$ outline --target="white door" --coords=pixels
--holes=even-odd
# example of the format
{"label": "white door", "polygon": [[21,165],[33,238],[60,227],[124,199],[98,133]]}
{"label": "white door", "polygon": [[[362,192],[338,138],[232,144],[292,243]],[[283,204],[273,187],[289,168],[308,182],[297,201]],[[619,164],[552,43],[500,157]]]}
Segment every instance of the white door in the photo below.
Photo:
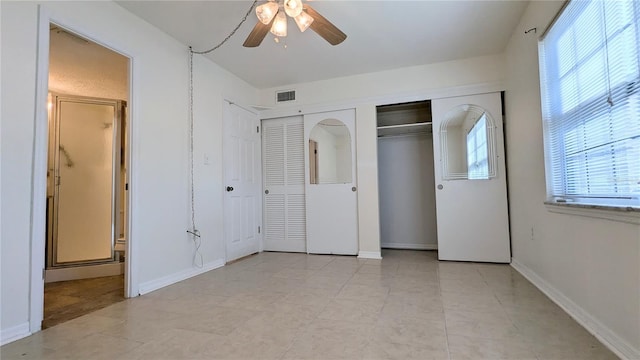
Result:
{"label": "white door", "polygon": [[241,108],[236,105],[225,102],[224,107],[223,125],[224,189],[224,232],[226,247],[226,262],[231,261],[258,252],[260,247],[261,204],[260,145],[259,120],[257,115]]}
{"label": "white door", "polygon": [[[355,109],[304,115],[304,147],[306,163],[305,170],[305,181],[307,232],[307,249],[308,253],[355,255],[358,251],[357,220],[357,202],[355,160]],[[311,147],[314,151],[310,152]]]}
{"label": "white door", "polygon": [[304,129],[302,116],[294,116],[285,118],[262,120],[263,147],[264,221],[264,251],[306,252],[306,219],[304,187]]}
{"label": "white door", "polygon": [[510,263],[510,248],[506,188],[506,177],[501,106],[501,98],[499,93],[476,95],[432,100],[432,109],[434,144],[437,215],[438,251],[440,260],[472,261],[504,263]]}

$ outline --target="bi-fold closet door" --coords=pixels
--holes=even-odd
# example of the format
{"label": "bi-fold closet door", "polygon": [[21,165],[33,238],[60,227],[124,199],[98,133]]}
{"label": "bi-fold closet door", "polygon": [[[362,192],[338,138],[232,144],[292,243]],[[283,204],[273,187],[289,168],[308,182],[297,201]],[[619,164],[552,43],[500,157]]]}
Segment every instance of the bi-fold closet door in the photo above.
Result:
{"label": "bi-fold closet door", "polygon": [[284,118],[262,120],[263,168],[264,207],[263,212],[264,235],[264,251],[306,252],[306,225],[304,139],[304,125],[302,115]]}
{"label": "bi-fold closet door", "polygon": [[355,167],[355,110],[350,109],[266,120],[262,121],[264,208],[264,251],[279,251],[355,255],[358,251],[357,226],[357,195]]}

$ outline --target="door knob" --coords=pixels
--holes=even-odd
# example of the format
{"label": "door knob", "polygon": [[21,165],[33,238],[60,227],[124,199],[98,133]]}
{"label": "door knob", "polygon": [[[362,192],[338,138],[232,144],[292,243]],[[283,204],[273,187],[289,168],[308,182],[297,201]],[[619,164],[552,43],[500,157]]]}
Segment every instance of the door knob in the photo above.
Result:
{"label": "door knob", "polygon": [[234,190],[235,189],[231,186],[227,186],[226,189],[227,192],[230,192]]}
{"label": "door knob", "polygon": [[442,184],[438,184],[437,187],[438,190],[442,190],[443,189],[443,185]]}

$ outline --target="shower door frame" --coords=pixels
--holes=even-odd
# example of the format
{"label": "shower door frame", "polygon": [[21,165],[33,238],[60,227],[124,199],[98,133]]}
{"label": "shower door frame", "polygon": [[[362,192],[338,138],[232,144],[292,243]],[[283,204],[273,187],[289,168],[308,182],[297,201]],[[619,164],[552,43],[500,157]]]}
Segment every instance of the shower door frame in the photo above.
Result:
{"label": "shower door frame", "polygon": [[[47,233],[47,255],[46,269],[52,269],[79,266],[112,263],[116,262],[115,256],[116,228],[119,217],[120,201],[119,191],[120,185],[120,168],[122,155],[121,150],[122,144],[121,140],[122,132],[121,126],[126,106],[126,101],[122,100],[108,99],[51,93],[53,99],[52,103],[50,129],[50,139],[52,143],[48,156],[51,162],[52,168],[47,169],[53,174],[48,179],[48,187],[52,188],[53,198],[47,193],[47,205],[49,209]],[[110,238],[111,256],[106,258],[75,261],[63,262],[57,262],[58,238],[58,221],[60,197],[59,190],[60,180],[60,133],[61,111],[60,103],[69,102],[87,104],[113,106],[114,110],[112,142],[111,200],[111,215]]]}

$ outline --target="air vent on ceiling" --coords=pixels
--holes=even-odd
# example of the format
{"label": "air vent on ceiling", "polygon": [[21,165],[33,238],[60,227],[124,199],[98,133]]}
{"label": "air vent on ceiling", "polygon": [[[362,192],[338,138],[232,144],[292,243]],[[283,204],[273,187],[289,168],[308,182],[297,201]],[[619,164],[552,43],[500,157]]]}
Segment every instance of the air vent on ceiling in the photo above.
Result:
{"label": "air vent on ceiling", "polygon": [[290,90],[288,91],[282,91],[276,92],[276,101],[277,103],[295,101],[296,99],[296,94],[295,90]]}

